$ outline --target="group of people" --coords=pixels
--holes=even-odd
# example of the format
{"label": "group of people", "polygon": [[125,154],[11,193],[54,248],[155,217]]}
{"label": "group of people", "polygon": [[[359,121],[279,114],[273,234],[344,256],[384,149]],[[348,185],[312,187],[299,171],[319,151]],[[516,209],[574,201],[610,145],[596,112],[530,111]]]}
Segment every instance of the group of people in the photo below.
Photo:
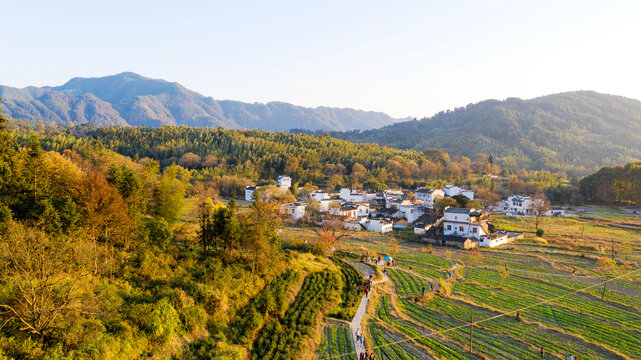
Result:
{"label": "group of people", "polygon": [[372,352],[373,353],[368,353],[367,349],[364,353],[360,353],[359,358],[359,360],[375,360],[376,358],[375,354]]}
{"label": "group of people", "polygon": [[567,360],[577,360],[579,359],[578,355],[574,355],[574,356],[570,354],[569,356],[568,354]]}
{"label": "group of people", "polygon": [[[429,287],[430,285],[430,291],[434,291],[434,284],[430,282]],[[425,291],[426,289],[424,285],[422,288],[422,294],[424,297],[425,293]]]}

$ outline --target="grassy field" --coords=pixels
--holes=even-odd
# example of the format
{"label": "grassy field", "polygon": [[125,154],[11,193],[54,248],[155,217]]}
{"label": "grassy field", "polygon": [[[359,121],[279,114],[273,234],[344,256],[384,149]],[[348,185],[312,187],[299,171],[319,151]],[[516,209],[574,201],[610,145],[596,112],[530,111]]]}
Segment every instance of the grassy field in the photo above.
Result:
{"label": "grassy field", "polygon": [[[496,249],[481,249],[480,253],[436,246],[430,249],[425,244],[400,241],[396,248],[389,241],[393,235],[359,233],[339,244],[341,249],[369,256],[393,256],[399,269],[387,271],[393,285],[382,295],[367,326],[367,338],[378,359],[539,359],[542,348],[546,359],[562,359],[573,353],[581,359],[641,359],[641,270],[632,275],[621,276],[637,269],[641,259],[634,256],[641,251],[641,218],[629,216],[591,214],[575,218],[545,218],[541,226],[545,231],[544,237],[517,241]],[[498,227],[518,231],[534,231],[533,220],[496,216],[492,219]],[[449,292],[420,297],[420,289],[427,280],[408,273],[410,266],[413,273],[448,284]],[[603,266],[597,259],[610,256],[613,241],[617,267]],[[471,353],[469,336],[471,319],[475,322]],[[607,278],[622,276],[622,279],[608,281],[605,290],[602,282]],[[455,267],[453,279],[449,279],[448,272]]]}

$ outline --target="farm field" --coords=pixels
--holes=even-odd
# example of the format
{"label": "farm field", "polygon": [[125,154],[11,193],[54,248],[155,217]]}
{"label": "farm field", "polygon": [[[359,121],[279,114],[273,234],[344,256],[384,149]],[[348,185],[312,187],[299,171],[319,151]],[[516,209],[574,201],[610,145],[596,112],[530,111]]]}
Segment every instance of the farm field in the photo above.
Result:
{"label": "farm field", "polygon": [[[360,234],[341,243],[341,249],[366,256],[392,256],[396,261],[396,268],[386,270],[391,286],[378,288],[376,309],[366,321],[366,340],[379,359],[541,359],[541,349],[545,359],[564,359],[571,354],[582,359],[641,359],[641,272],[632,256],[641,243],[641,232],[636,229],[641,223],[638,219],[608,215],[598,218],[599,224],[594,225],[594,220],[558,218],[548,218],[546,224],[551,234],[542,240],[521,240],[495,249],[463,250],[436,246],[428,248],[426,244],[402,241],[395,248],[388,242],[392,235]],[[599,234],[610,240],[615,239],[617,266],[605,266],[598,258],[608,258],[612,253],[598,250]],[[442,283],[447,288],[421,297],[420,290],[424,283],[430,286],[428,279]],[[511,224],[515,230],[528,231],[528,222],[505,217],[498,221]],[[470,321],[474,322],[471,353],[470,348]],[[585,235],[577,238],[576,233],[582,231]],[[603,280],[609,279],[604,289]]]}
{"label": "farm field", "polygon": [[[348,324],[329,320],[323,328],[322,332],[321,343],[318,350],[318,360],[326,359],[330,359],[341,354],[347,354],[352,353],[354,349]],[[342,359],[349,360],[355,359],[354,355],[342,357]]]}

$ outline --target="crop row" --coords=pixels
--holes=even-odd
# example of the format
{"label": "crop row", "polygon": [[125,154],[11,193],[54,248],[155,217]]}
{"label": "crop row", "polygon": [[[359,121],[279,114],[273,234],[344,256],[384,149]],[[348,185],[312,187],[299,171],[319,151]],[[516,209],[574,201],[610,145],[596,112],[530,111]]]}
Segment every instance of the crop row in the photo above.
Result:
{"label": "crop row", "polygon": [[[612,322],[631,331],[641,331],[641,314],[634,309],[617,306],[601,301],[599,297],[587,295],[582,293],[578,293],[567,297],[555,303],[555,305],[584,314],[588,314],[592,317],[602,321],[607,321]],[[502,288],[506,291],[530,296],[537,299],[544,300],[553,298],[568,294],[571,290],[567,288],[533,279],[529,279],[518,275],[516,276],[511,276],[504,281]],[[499,281],[497,272],[488,271],[479,269],[471,269],[468,273],[468,279],[473,280],[485,285],[494,285]],[[568,283],[572,281],[571,279],[565,279]]]}
{"label": "crop row", "polygon": [[256,342],[252,352],[252,359],[256,360],[261,359],[285,359],[296,358],[306,337],[311,333],[317,315],[327,301],[338,288],[338,280],[337,275],[327,269],[307,276],[299,293],[294,301],[280,321],[272,321],[265,326],[261,335]]}
{"label": "crop row", "polygon": [[279,318],[283,316],[286,308],[287,293],[293,284],[301,276],[298,272],[290,270],[277,277],[266,285],[250,304],[240,309],[234,318],[229,329],[229,338],[236,343],[243,344],[248,344],[255,333],[260,330],[266,319],[272,317]]}
{"label": "crop row", "polygon": [[333,262],[340,268],[343,286],[341,293],[341,301],[334,315],[339,318],[345,320],[351,320],[355,313],[360,302],[363,284],[363,278],[354,266],[337,258],[332,258]]}
{"label": "crop row", "polygon": [[397,318],[391,317],[391,308],[389,296],[383,296],[377,307],[377,317],[382,321],[392,326],[405,335],[416,340],[420,344],[430,349],[431,353],[441,358],[448,359],[477,359],[477,357],[464,351],[461,347],[436,335],[430,335],[426,329],[422,328],[411,322]]}
{"label": "crop row", "polygon": [[[399,305],[404,313],[415,321],[437,332],[442,332],[442,336],[451,340],[463,346],[469,344],[469,331],[468,321],[460,320],[418,305],[405,299],[401,299]],[[476,353],[480,353],[490,358],[497,359],[522,359],[533,358],[538,354],[538,350],[528,345],[514,339],[508,337],[500,336],[484,329],[476,327],[473,331],[473,348]]]}
{"label": "crop row", "polygon": [[[322,347],[320,352],[319,359],[328,359],[340,355],[349,354],[354,352],[353,344],[351,338],[349,327],[338,325],[328,325],[323,330],[323,338]],[[353,359],[353,357],[342,357],[342,359]]]}
{"label": "crop row", "polygon": [[372,342],[375,349],[374,351],[378,359],[389,360],[422,360],[414,351],[409,350],[407,346],[403,346],[400,344],[395,344],[396,340],[390,336],[384,328],[376,324],[372,323],[368,327]]}
{"label": "crop row", "polygon": [[404,260],[409,262],[413,262],[432,266],[439,269],[444,270],[449,269],[453,264],[451,261],[438,256],[433,255],[414,251],[409,252],[401,252],[396,255],[397,260]]}
{"label": "crop row", "polygon": [[[581,359],[603,359],[620,358],[613,353],[601,347],[594,345],[574,336],[569,336],[561,331],[539,326],[535,324],[516,320],[514,316],[505,316],[479,323],[478,327],[490,331],[497,337],[502,338],[508,337],[531,345],[535,349],[544,348],[547,353],[562,355],[569,351],[576,354],[582,354]],[[471,314],[476,321],[492,318],[499,313],[492,311],[456,300],[435,297],[426,304],[429,309],[462,321],[469,320]]]}
{"label": "crop row", "polygon": [[494,279],[488,280],[491,275],[470,272],[467,276],[481,285],[467,282],[459,283],[456,288],[456,295],[470,300],[477,304],[483,304],[502,312],[514,311],[521,308],[533,306],[520,314],[526,321],[533,321],[580,336],[590,341],[601,344],[625,354],[633,356],[641,353],[641,333],[637,330],[640,325],[634,313],[582,295],[578,296],[573,295],[549,304],[536,305],[542,300],[568,293],[557,288],[555,293],[551,290],[542,287],[543,283],[536,284],[516,276],[507,278],[502,289],[483,284],[495,284],[498,280]]}
{"label": "crop row", "polygon": [[387,273],[393,282],[397,292],[401,296],[409,296],[421,294],[423,286],[428,293],[430,289],[430,285],[429,281],[425,280],[407,272],[402,270],[390,269]]}

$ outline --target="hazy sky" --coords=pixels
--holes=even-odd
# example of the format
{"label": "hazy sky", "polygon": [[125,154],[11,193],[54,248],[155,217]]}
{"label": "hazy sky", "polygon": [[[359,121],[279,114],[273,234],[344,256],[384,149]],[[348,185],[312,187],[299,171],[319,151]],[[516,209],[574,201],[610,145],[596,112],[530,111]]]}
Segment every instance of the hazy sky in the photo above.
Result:
{"label": "hazy sky", "polygon": [[570,90],[593,90],[641,99],[641,1],[348,1],[136,1],[24,1],[0,1],[0,19],[2,23],[2,53],[0,63],[0,84],[21,87],[29,85],[59,85],[76,76],[93,77],[131,71],[150,77],[179,82],[186,87],[217,99],[231,99],[251,102],[284,101],[307,106],[323,105],[383,111],[397,117],[412,116],[420,117],[489,98],[521,97],[526,98]]}

